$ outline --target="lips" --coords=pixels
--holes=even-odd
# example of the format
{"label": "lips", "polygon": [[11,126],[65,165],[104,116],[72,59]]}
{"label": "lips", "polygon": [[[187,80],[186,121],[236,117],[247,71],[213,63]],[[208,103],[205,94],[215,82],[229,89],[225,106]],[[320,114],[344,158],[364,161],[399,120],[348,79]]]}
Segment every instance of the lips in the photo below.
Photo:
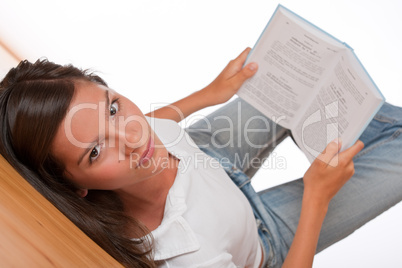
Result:
{"label": "lips", "polygon": [[151,158],[153,156],[154,150],[154,141],[150,135],[146,149],[141,156],[139,160],[138,165],[143,165],[147,163]]}

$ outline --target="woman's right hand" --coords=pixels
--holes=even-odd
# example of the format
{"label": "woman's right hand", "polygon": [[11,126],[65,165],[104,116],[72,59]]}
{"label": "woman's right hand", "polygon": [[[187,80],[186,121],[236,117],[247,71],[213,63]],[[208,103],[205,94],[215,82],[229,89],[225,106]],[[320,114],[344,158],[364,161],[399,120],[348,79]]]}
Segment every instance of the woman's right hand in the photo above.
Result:
{"label": "woman's right hand", "polygon": [[334,141],[328,144],[324,152],[317,157],[305,174],[303,179],[304,183],[304,197],[313,199],[316,204],[320,204],[326,206],[328,205],[330,201],[346,182],[351,178],[354,173],[353,157],[363,149],[364,145],[361,141],[357,141],[353,146],[344,151],[339,153],[341,146],[340,142]]}
{"label": "woman's right hand", "polygon": [[354,173],[353,157],[364,147],[363,143],[359,141],[345,151],[338,153],[341,147],[340,143],[333,141],[326,148],[324,152],[320,154],[307,171],[303,179],[304,183],[304,191],[301,212],[299,221],[295,236],[282,268],[291,268],[295,267],[302,268],[311,268],[312,266],[322,224],[326,215],[330,201],[346,182],[351,178]]}

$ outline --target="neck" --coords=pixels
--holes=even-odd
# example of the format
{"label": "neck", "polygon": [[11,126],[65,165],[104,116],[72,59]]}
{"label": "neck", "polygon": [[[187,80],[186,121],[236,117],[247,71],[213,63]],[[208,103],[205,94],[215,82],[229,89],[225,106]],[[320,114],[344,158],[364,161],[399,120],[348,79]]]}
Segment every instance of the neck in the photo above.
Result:
{"label": "neck", "polygon": [[179,160],[169,154],[169,160],[171,163],[163,171],[156,175],[134,185],[134,186],[127,189],[121,189],[116,191],[123,203],[126,213],[130,216],[140,221],[151,231],[157,228],[160,224],[163,218],[166,199],[169,191],[174,182],[177,172],[177,165]]}

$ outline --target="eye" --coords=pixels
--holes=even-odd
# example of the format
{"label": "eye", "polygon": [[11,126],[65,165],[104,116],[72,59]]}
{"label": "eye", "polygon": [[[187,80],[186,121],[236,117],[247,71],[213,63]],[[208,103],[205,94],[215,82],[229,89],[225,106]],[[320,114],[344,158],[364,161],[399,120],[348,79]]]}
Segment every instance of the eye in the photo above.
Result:
{"label": "eye", "polygon": [[92,149],[90,153],[89,158],[90,163],[91,163],[97,159],[100,153],[100,147],[101,147],[99,144],[97,145]]}
{"label": "eye", "polygon": [[119,106],[118,99],[114,100],[111,104],[110,109],[110,115],[113,116],[119,111]]}

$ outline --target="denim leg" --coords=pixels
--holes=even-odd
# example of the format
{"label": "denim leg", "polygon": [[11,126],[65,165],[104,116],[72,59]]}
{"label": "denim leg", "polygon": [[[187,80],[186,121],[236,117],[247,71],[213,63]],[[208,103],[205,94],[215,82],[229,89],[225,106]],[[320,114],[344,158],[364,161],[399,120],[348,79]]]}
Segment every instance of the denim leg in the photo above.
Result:
{"label": "denim leg", "polygon": [[214,156],[222,161],[226,160],[245,173],[251,178],[262,164],[264,160],[275,147],[288,136],[289,132],[288,130],[276,124],[242,99],[238,98],[209,115],[193,124],[186,130],[199,147],[204,151],[209,152],[213,151]]}
{"label": "denim leg", "polygon": [[[322,227],[317,249],[318,252],[349,235],[358,228],[402,200],[402,159],[400,155],[402,151],[402,109],[385,103],[373,120],[369,125],[360,138],[366,146],[354,159],[355,169],[355,175],[349,180],[332,200]],[[278,267],[286,256],[294,236],[300,215],[301,203],[303,191],[303,183],[300,179],[295,181],[258,193],[268,213],[274,216],[275,228],[276,232],[272,234],[274,242]]]}

